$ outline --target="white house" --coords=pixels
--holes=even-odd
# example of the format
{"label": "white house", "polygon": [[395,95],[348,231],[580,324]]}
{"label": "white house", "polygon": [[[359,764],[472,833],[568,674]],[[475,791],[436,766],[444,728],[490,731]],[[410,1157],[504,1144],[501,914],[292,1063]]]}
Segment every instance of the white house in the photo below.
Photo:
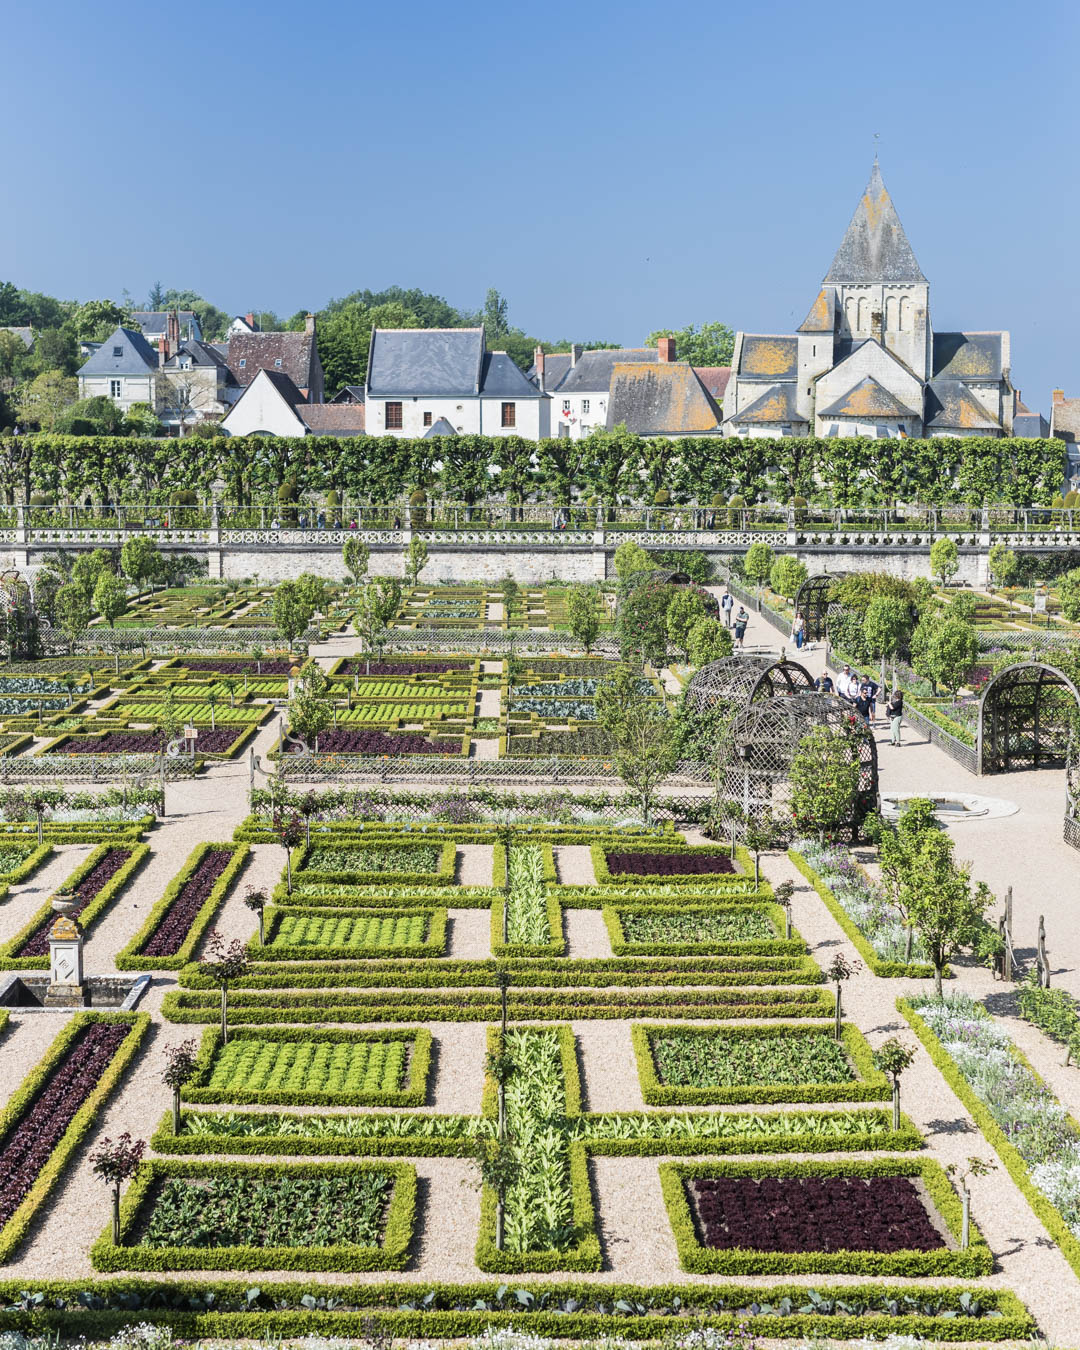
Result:
{"label": "white house", "polygon": [[80,399],[102,396],[109,397],[125,414],[135,402],[155,405],[159,358],[158,353],[138,330],[121,326],[116,328],[109,338],[98,346],[78,372]]}
{"label": "white house", "polygon": [[456,434],[518,435],[531,440],[550,436],[550,399],[528,380],[506,353],[486,350],[483,328],[447,329],[372,330],[366,393],[366,428],[369,435],[389,434],[405,438],[423,438],[443,418]]}
{"label": "white house", "polygon": [[537,347],[530,375],[539,389],[550,395],[552,434],[562,438],[581,439],[597,428],[606,427],[614,365],[634,362],[655,363],[659,358],[658,349],[604,349],[585,351],[575,343],[569,353],[545,354]]}
{"label": "white house", "polygon": [[308,403],[292,379],[280,371],[261,369],[253,378],[221,423],[222,431],[231,436],[263,435],[280,436],[330,435],[343,437],[363,435],[365,430],[365,407],[363,403],[341,404]]}

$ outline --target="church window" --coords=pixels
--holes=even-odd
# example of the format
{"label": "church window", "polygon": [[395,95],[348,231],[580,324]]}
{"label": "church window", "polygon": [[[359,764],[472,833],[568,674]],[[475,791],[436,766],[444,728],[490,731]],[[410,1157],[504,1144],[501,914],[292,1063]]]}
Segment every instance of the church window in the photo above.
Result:
{"label": "church window", "polygon": [[845,302],[845,313],[849,328],[854,330],[855,324],[855,302],[852,297],[848,297]]}
{"label": "church window", "polygon": [[911,308],[912,303],[909,297],[905,296],[901,298],[899,308],[899,326],[901,330],[908,330],[912,329]]}
{"label": "church window", "polygon": [[865,297],[861,297],[858,302],[858,329],[861,331],[865,329],[867,325],[868,313],[868,301]]}
{"label": "church window", "polygon": [[890,296],[886,298],[885,307],[885,325],[888,330],[893,331],[898,328],[898,310],[899,302],[896,296]]}

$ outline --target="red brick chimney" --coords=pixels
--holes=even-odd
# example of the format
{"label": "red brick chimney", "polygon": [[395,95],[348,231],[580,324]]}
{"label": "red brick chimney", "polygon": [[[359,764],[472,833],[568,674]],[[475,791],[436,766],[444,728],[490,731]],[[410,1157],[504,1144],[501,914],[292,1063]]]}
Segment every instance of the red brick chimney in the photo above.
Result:
{"label": "red brick chimney", "polygon": [[312,312],[305,315],[305,333],[314,334],[316,330],[316,317]]}
{"label": "red brick chimney", "polygon": [[159,367],[164,367],[168,359],[169,353],[169,343],[166,337],[159,338],[158,353]]}
{"label": "red brick chimney", "polygon": [[676,340],[672,337],[660,337],[658,341],[657,349],[658,353],[657,359],[659,363],[672,363],[676,361]]}
{"label": "red brick chimney", "polygon": [[180,339],[180,331],[178,311],[174,309],[168,313],[166,335],[169,350],[173,350],[179,347]]}
{"label": "red brick chimney", "polygon": [[538,388],[541,392],[545,392],[545,355],[542,348],[539,345],[534,348],[534,366]]}
{"label": "red brick chimney", "polygon": [[249,327],[254,331],[255,325],[254,312],[249,312],[244,316]]}
{"label": "red brick chimney", "polygon": [[1065,398],[1064,391],[1060,389],[1055,389],[1052,393],[1052,400],[1054,404],[1063,403]]}

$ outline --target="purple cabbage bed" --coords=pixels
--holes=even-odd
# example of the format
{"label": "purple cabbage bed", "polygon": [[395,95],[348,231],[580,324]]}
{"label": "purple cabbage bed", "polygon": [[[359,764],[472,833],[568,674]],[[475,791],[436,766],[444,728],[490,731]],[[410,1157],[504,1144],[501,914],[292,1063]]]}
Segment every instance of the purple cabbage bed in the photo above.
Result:
{"label": "purple cabbage bed", "polygon": [[613,875],[669,876],[684,875],[706,875],[731,874],[735,872],[735,866],[729,857],[721,854],[694,854],[627,852],[623,853],[609,852],[606,856],[608,870]]}
{"label": "purple cabbage bed", "polygon": [[232,852],[216,848],[205,854],[162,918],[155,931],[143,947],[141,955],[163,957],[176,955],[185,940],[193,922],[214,886],[232,859]]}
{"label": "purple cabbage bed", "polygon": [[[71,912],[71,918],[78,918],[83,911],[131,857],[131,849],[115,848],[108,850],[76,888],[79,903]],[[56,916],[51,913],[27,940],[16,954],[18,958],[40,956],[47,956],[49,952],[49,933]]]}

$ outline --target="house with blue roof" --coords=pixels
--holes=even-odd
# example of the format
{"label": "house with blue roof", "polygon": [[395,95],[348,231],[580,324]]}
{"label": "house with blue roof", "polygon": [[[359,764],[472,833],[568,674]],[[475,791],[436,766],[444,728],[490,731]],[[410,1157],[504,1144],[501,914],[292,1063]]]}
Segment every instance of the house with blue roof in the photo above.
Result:
{"label": "house with blue roof", "polygon": [[407,438],[423,438],[442,422],[453,434],[516,435],[532,440],[550,436],[550,397],[529,380],[505,352],[487,350],[482,327],[447,329],[373,329],[371,340],[366,390],[366,430],[368,435],[391,435]]}

